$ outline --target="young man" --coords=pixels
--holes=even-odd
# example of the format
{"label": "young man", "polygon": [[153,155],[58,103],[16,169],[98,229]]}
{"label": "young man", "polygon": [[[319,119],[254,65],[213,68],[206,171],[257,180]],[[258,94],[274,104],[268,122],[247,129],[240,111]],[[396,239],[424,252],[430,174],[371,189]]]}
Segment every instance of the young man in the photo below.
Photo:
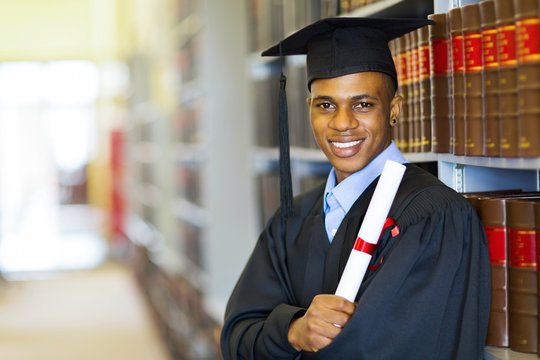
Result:
{"label": "young man", "polygon": [[338,18],[322,20],[297,32],[262,54],[271,56],[307,53],[310,120],[318,144],[333,166],[326,184],[294,199],[292,214],[283,221],[279,210],[261,235],[228,303],[222,335],[222,351],[226,359],[482,359],[488,321],[490,297],[490,271],[487,245],[482,225],[469,202],[429,174],[409,163],[389,215],[397,224],[383,231],[354,304],[334,294],[385,161],[390,160],[407,163],[391,139],[391,130],[399,118],[402,99],[395,95],[398,81],[387,41],[430,22],[423,20]]}

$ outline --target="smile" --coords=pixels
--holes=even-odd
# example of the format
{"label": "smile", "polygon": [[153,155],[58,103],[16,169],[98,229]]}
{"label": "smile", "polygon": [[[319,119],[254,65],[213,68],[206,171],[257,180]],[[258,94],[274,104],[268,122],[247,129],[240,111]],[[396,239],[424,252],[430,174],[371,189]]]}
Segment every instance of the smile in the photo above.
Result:
{"label": "smile", "polygon": [[341,149],[346,148],[352,147],[357,145],[362,141],[358,140],[357,141],[345,142],[332,142],[332,145],[336,147]]}

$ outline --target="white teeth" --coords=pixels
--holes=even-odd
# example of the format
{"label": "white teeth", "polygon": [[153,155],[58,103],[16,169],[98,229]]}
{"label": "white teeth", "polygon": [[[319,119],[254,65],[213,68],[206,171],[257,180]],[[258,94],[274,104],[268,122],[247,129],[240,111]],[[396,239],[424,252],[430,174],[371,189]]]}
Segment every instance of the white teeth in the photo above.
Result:
{"label": "white teeth", "polygon": [[360,143],[360,140],[356,141],[353,141],[344,143],[340,142],[332,142],[333,145],[338,148],[346,148],[354,146]]}

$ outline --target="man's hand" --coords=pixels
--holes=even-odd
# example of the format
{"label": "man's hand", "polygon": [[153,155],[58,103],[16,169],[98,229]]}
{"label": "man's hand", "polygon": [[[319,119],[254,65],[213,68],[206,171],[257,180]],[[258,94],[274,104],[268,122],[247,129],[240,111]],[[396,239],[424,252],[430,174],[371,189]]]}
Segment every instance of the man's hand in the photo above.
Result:
{"label": "man's hand", "polygon": [[332,342],[352,316],[356,308],[356,305],[341,297],[334,295],[317,295],[313,300],[307,311],[303,316],[292,321],[288,333],[288,339],[292,346],[298,351],[305,350],[303,351],[315,352],[323,348]]}

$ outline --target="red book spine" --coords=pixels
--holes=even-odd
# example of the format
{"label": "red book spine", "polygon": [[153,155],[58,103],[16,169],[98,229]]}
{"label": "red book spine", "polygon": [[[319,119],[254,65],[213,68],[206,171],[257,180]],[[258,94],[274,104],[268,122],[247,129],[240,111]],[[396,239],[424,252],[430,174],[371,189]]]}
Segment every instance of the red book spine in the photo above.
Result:
{"label": "red book spine", "polygon": [[430,75],[431,117],[431,151],[435,153],[450,153],[450,148],[452,108],[451,103],[451,79],[450,44],[447,21],[447,16],[444,12],[440,14],[432,14],[427,17],[436,22],[428,27],[429,39]]}
{"label": "red book spine", "polygon": [[480,17],[480,10],[478,2],[461,7],[464,41],[465,90],[465,145],[465,155],[470,156],[482,156],[484,153],[484,112],[483,89],[483,72],[484,68],[483,63],[482,40]]}
{"label": "red book spine", "polygon": [[482,27],[482,40],[484,71],[484,108],[485,112],[484,131],[484,156],[495,157],[500,155],[500,149],[499,145],[500,141],[499,131],[500,121],[499,94],[499,62],[497,46],[497,32],[495,20],[495,9],[494,0],[485,0],[480,3],[480,12]]}
{"label": "red book spine", "polygon": [[455,155],[465,155],[465,74],[464,51],[464,38],[462,30],[462,21],[460,8],[454,8],[449,11],[452,51],[453,106],[453,135],[451,139],[451,147]]}
{"label": "red book spine", "polygon": [[413,93],[411,99],[411,121],[409,131],[409,152],[420,152],[420,111],[419,80],[420,77],[418,63],[419,65],[419,58],[418,35],[417,31],[410,32],[411,48],[411,88]]}
{"label": "red book spine", "polygon": [[419,92],[420,114],[419,113],[420,123],[420,152],[427,152],[431,151],[431,106],[430,71],[429,36],[427,27],[418,28],[418,41],[419,45],[418,56]]}
{"label": "red book spine", "polygon": [[505,347],[509,347],[509,297],[508,290],[509,286],[508,281],[508,244],[506,220],[506,211],[505,200],[502,198],[479,197],[478,202],[479,214],[484,226],[489,248],[491,268],[491,299],[490,316],[486,344],[494,346]]}
{"label": "red book spine", "polygon": [[514,6],[512,0],[496,0],[495,5],[497,21],[497,32],[498,54],[500,63],[499,74],[500,104],[500,156],[505,157],[518,157],[518,152],[517,144],[518,142],[518,132],[517,128],[518,114],[517,75],[516,36],[515,29]]}
{"label": "red book spine", "polygon": [[508,200],[506,204],[507,208],[507,222],[509,242],[510,312],[510,346],[513,350],[533,353],[537,352],[538,307],[537,290],[536,235],[534,221],[534,202],[525,200]]}
{"label": "red book spine", "polygon": [[518,64],[517,70],[518,84],[518,101],[519,105],[517,130],[518,134],[518,155],[521,157],[535,157],[540,156],[540,100],[540,58],[540,5],[538,1],[524,0],[515,0],[516,14],[516,37],[517,43],[516,48]]}

